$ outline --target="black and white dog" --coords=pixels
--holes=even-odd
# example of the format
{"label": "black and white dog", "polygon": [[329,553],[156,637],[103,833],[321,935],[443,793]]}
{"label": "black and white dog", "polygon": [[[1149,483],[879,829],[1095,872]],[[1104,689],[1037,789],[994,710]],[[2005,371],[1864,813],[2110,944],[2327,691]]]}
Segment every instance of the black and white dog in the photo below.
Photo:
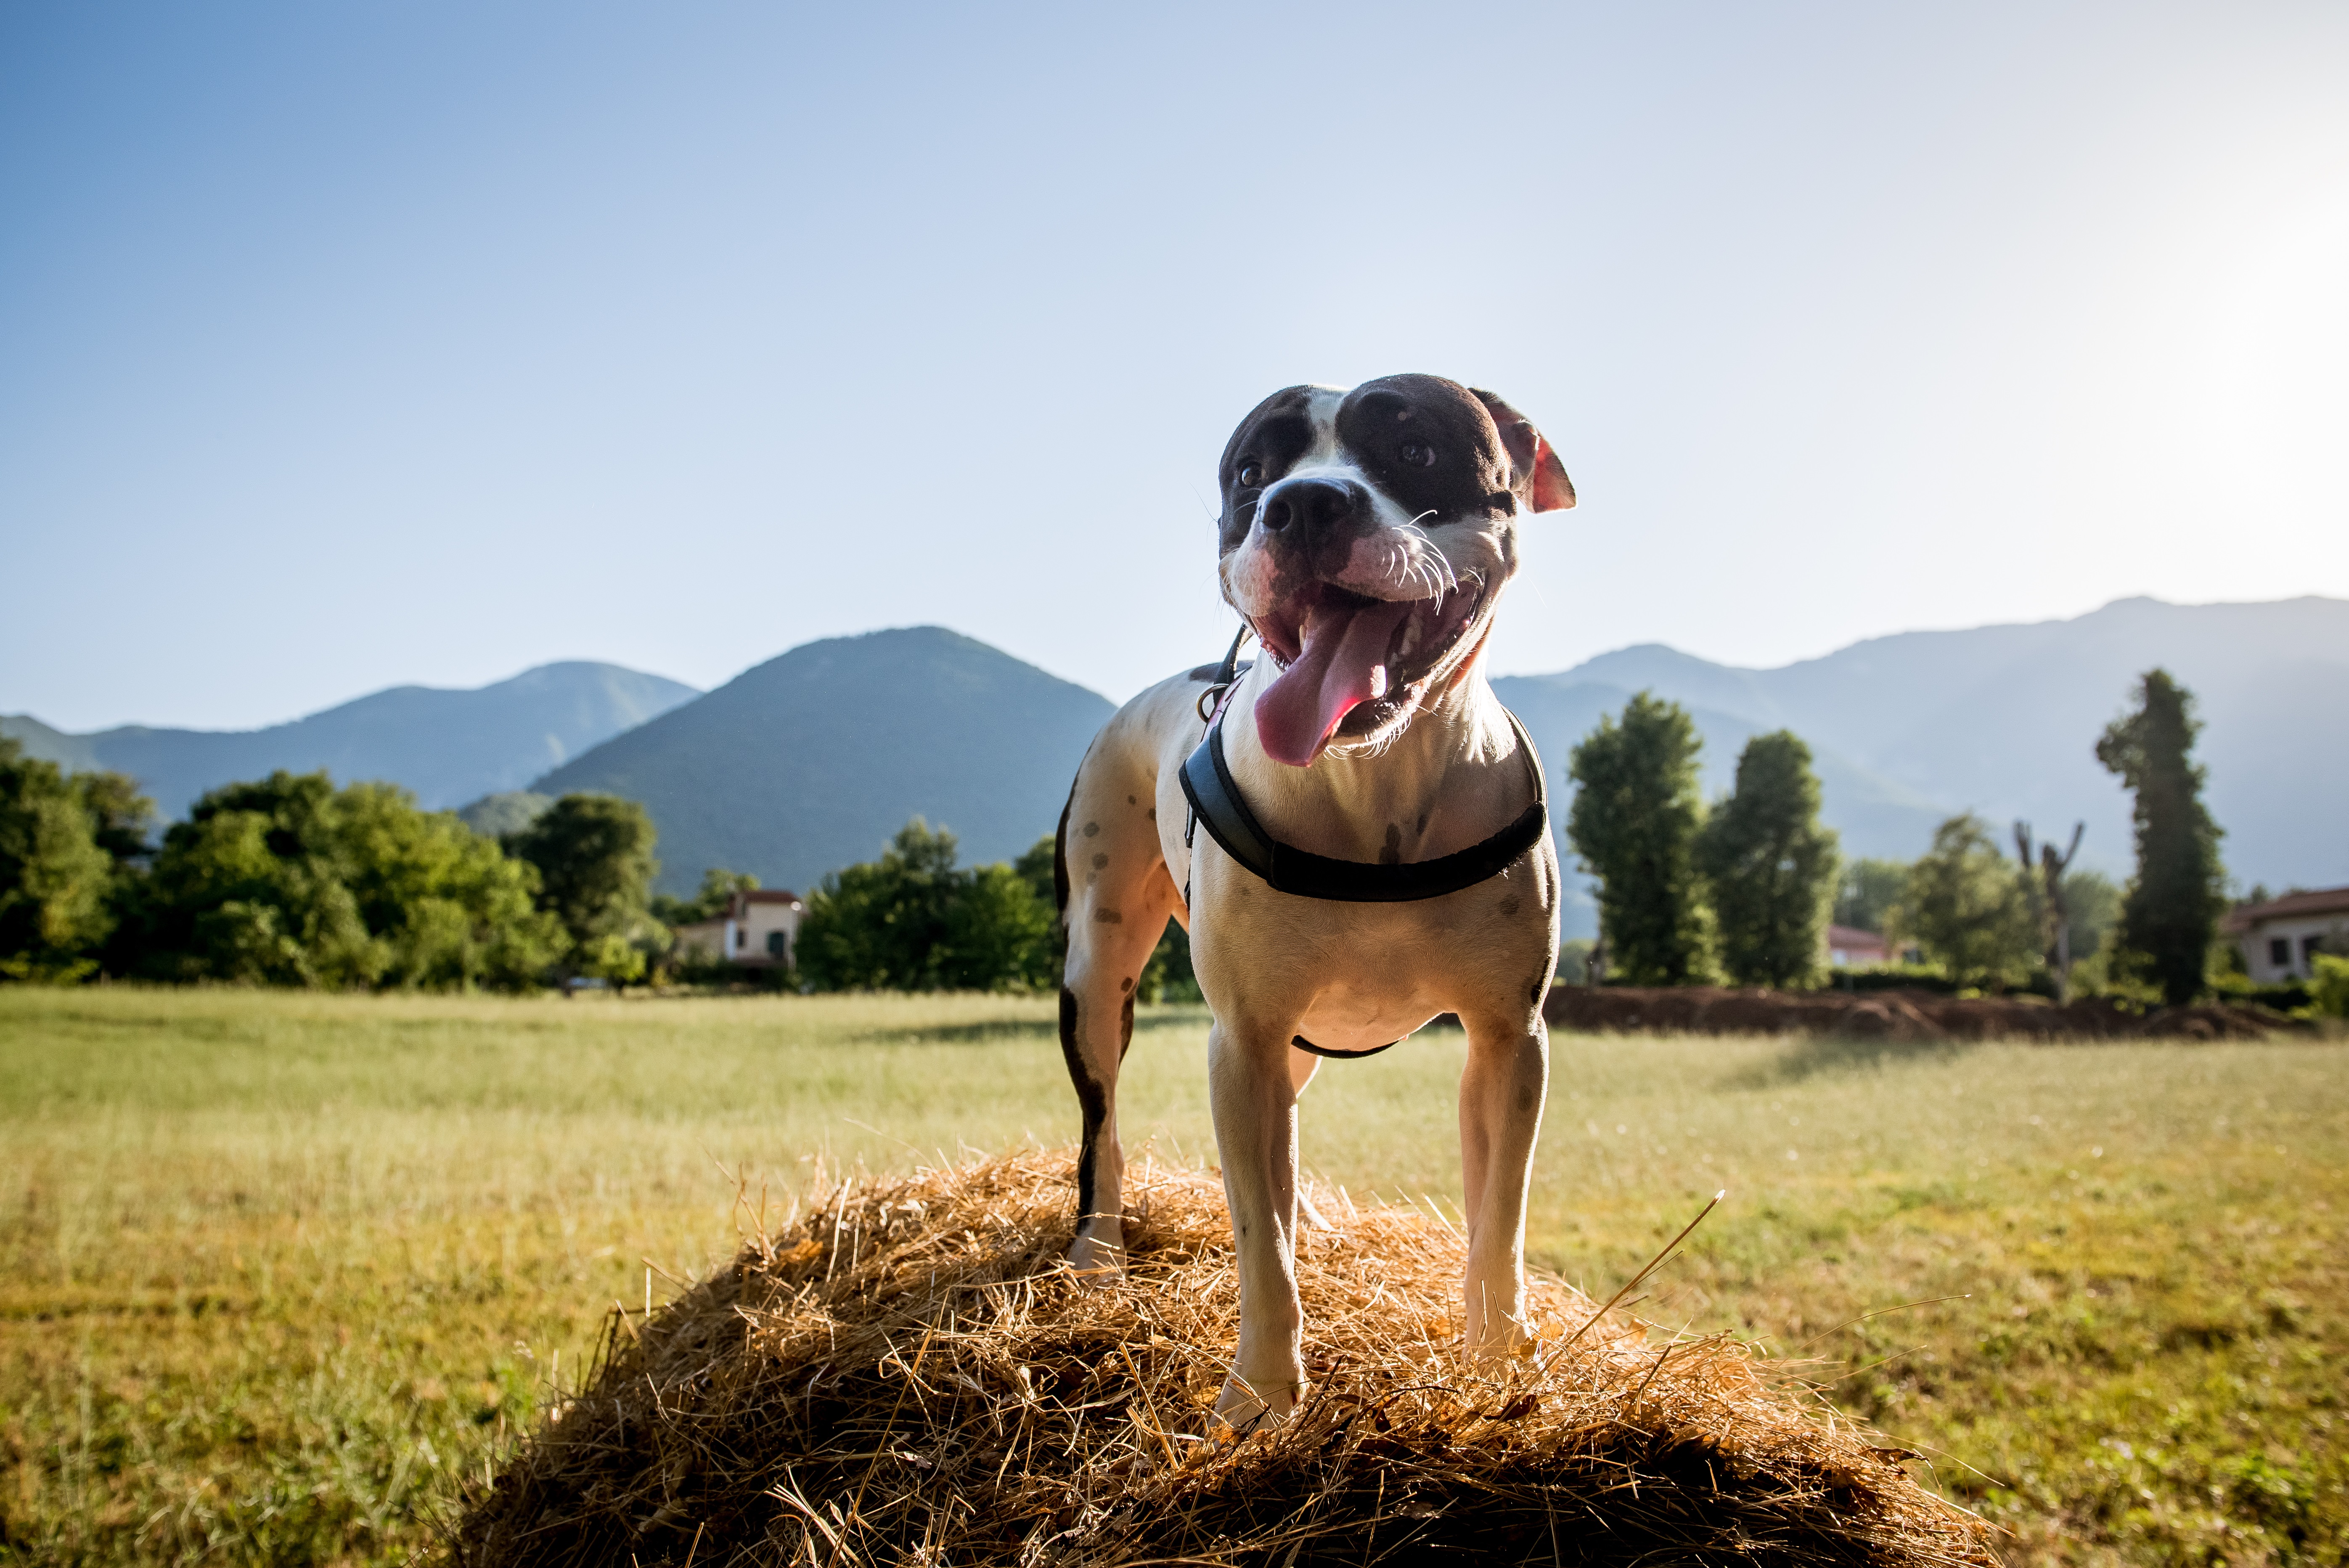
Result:
{"label": "black and white dog", "polygon": [[1367,1055],[1449,1011],[1464,1021],[1470,1046],[1458,1104],[1467,1217],[1466,1344],[1473,1352],[1506,1351],[1524,1339],[1523,1210],[1548,1074],[1542,1003],[1554,969],[1559,881],[1533,747],[1487,685],[1482,658],[1501,590],[1516,570],[1517,519],[1573,505],[1572,485],[1542,433],[1498,397],[1432,376],[1401,374],[1352,388],[1294,387],[1268,397],[1237,427],[1220,461],[1222,592],[1269,655],[1244,668],[1207,666],[1145,691],[1110,721],[1082,762],[1059,835],[1059,880],[1068,947],[1060,1033],[1084,1116],[1074,1266],[1113,1272],[1123,1262],[1123,1163],[1114,1104],[1121,1061],[1131,1040],[1134,986],[1171,914],[1188,927],[1196,974],[1209,1007],[1212,1106],[1240,1266],[1241,1315],[1237,1354],[1217,1411],[1234,1424],[1286,1417],[1304,1390],[1296,1248],[1297,1098],[1324,1055]]}

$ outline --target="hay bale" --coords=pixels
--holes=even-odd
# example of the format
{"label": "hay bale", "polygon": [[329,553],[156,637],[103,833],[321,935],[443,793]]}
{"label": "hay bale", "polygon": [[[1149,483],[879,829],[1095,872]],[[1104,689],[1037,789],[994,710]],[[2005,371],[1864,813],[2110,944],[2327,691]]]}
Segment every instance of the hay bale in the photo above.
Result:
{"label": "hay bale", "polygon": [[1499,1563],[1992,1563],[1981,1522],[1920,1487],[1900,1466],[1909,1456],[1834,1415],[1720,1338],[1664,1345],[1550,1276],[1533,1282],[1540,1353],[1495,1367],[1464,1366],[1456,1351],[1462,1242],[1438,1217],[1315,1195],[1330,1224],[1306,1230],[1299,1261],[1315,1387],[1293,1422],[1234,1441],[1208,1418],[1236,1329],[1237,1289],[1223,1194],[1212,1177],[1135,1168],[1127,1280],[1081,1282],[1057,1262],[1071,1232],[1072,1160],[1062,1151],[843,1187],[650,1317],[616,1311],[590,1381],[471,1502],[453,1544],[460,1563],[1411,1563],[1440,1551]]}

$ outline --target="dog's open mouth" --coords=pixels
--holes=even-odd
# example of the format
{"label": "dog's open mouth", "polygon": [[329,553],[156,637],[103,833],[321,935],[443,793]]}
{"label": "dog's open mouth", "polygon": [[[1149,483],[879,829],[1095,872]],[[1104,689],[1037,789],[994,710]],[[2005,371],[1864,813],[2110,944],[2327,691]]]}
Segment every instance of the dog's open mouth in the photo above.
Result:
{"label": "dog's open mouth", "polygon": [[1354,711],[1367,703],[1392,712],[1410,688],[1428,677],[1454,647],[1475,617],[1483,594],[1466,589],[1425,599],[1390,601],[1371,598],[1324,583],[1253,620],[1257,635],[1282,670],[1255,704],[1258,736],[1268,756],[1290,765],[1309,766]]}

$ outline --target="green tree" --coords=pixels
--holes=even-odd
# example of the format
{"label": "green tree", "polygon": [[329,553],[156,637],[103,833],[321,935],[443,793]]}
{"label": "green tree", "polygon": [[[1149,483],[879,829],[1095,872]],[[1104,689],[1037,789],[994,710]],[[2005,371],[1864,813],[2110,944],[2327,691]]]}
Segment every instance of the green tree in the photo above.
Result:
{"label": "green tree", "polygon": [[1698,983],[1711,977],[1711,919],[1701,894],[1696,846],[1704,815],[1696,775],[1701,742],[1686,711],[1643,691],[1626,703],[1619,724],[1609,716],[1574,749],[1568,772],[1578,790],[1567,822],[1568,839],[1584,869],[1599,880],[1598,900],[1609,973],[1639,985]]}
{"label": "green tree", "polygon": [[334,829],[335,789],[324,772],[296,776],[281,771],[262,781],[234,784],[209,792],[165,835],[148,888],[139,971],[150,978],[342,989],[372,986],[390,966],[388,946],[368,933],[344,877],[344,848]]}
{"label": "green tree", "polygon": [[1037,898],[1030,885],[1009,865],[995,864],[965,871],[948,909],[944,951],[936,965],[938,983],[945,988],[961,990],[1037,990],[1054,984],[1056,969],[1055,917],[1051,905]]}
{"label": "green tree", "polygon": [[2118,919],[2123,890],[2101,872],[2075,868],[2064,873],[2062,883],[2064,905],[2068,929],[2068,945],[2075,963],[2098,954]]}
{"label": "green tree", "polygon": [[826,876],[808,898],[796,942],[802,978],[816,989],[927,991],[940,988],[949,913],[957,890],[957,840],[951,831],[932,828],[917,815],[895,835],[879,860],[854,865]]}
{"label": "green tree", "polygon": [[0,736],[0,978],[56,981],[79,978],[98,967],[94,952],[113,927],[116,861],[98,839],[101,825],[90,806],[90,794],[49,762],[23,756],[20,742]]}
{"label": "green tree", "polygon": [[1059,903],[1057,886],[1058,834],[1047,834],[1012,862],[1012,868],[1029,887],[1036,898],[1046,909],[1057,910]]}
{"label": "green tree", "polygon": [[282,773],[209,792],[167,833],[139,900],[136,971],[150,978],[324,988],[523,989],[535,983],[562,950],[558,923],[533,909],[536,876],[449,814],[421,812],[407,790],[367,783],[338,791],[323,773],[295,776]]}
{"label": "green tree", "polygon": [[808,899],[796,946],[802,977],[817,990],[1029,989],[1050,984],[1056,949],[1052,904],[1035,891],[1032,874],[1005,864],[958,870],[956,836],[916,816],[900,830],[880,859],[830,873]]}
{"label": "green tree", "polygon": [[1929,960],[1939,963],[1961,984],[1993,987],[2027,979],[2036,956],[2035,930],[2027,889],[1982,821],[1970,813],[1946,819],[1936,831],[1930,850],[1911,866],[1904,902],[1899,907],[1896,923],[1902,936],[1912,937]]}
{"label": "green tree", "polygon": [[642,805],[605,794],[573,794],[563,796],[524,829],[503,839],[508,853],[537,868],[540,883],[537,905],[558,919],[570,943],[564,964],[568,971],[625,984],[644,975],[647,954],[667,948],[667,935],[649,911],[650,885],[657,871],[655,827]]}
{"label": "green tree", "polygon": [[127,869],[144,860],[152,852],[150,841],[156,812],[152,801],[140,794],[135,780],[119,773],[95,770],[72,775],[72,781],[92,817],[94,839],[120,869]]}
{"label": "green tree", "polygon": [[2189,760],[2199,723],[2193,716],[2193,695],[2158,667],[2141,677],[2137,708],[2109,725],[2096,744],[2096,758],[2132,791],[2137,867],[2123,899],[2118,935],[2129,966],[2152,980],[2170,1006],[2191,1001],[2205,989],[2208,952],[2226,897],[2218,842],[2222,834],[2200,799],[2206,769]]}
{"label": "green tree", "polygon": [[1863,857],[1845,862],[1831,918],[1836,924],[1880,934],[1888,930],[1893,909],[1905,896],[1911,863],[1893,859]]}
{"label": "green tree", "polygon": [[1711,890],[1723,965],[1735,983],[1785,988],[1815,983],[1824,962],[1826,929],[1836,893],[1840,859],[1837,836],[1818,822],[1821,794],[1807,746],[1789,731],[1780,731],[1751,738],[1738,759],[1733,794],[1713,810],[1698,839],[1698,862]]}
{"label": "green tree", "polygon": [[406,989],[526,988],[536,983],[561,950],[557,922],[537,909],[533,868],[509,857],[450,813],[419,811],[410,792],[388,784],[360,783],[339,791],[333,826],[342,849],[342,874],[365,927],[389,946],[389,960],[376,983]]}
{"label": "green tree", "polygon": [[698,890],[688,899],[656,894],[650,900],[650,912],[659,923],[670,927],[694,924],[718,918],[728,910],[736,893],[759,890],[761,880],[755,874],[730,871],[714,867],[706,869]]}

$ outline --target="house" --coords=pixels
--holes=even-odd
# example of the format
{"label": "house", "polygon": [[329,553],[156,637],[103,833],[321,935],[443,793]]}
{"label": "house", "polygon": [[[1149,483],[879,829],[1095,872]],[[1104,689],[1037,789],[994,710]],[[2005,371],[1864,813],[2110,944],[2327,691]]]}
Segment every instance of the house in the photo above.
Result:
{"label": "house", "polygon": [[2258,983],[2280,983],[2311,977],[2313,956],[2320,951],[2349,956],[2349,887],[2289,893],[2282,898],[2230,910],[2222,921],[2224,930],[2238,940],[2249,976]]}
{"label": "house", "polygon": [[1897,961],[1883,936],[1860,929],[1831,924],[1827,929],[1826,941],[1830,964],[1841,968],[1879,967]]}
{"label": "house", "polygon": [[725,913],[717,918],[675,928],[676,948],[679,958],[697,958],[704,961],[725,961],[746,967],[756,968],[790,964],[804,905],[798,896],[781,888],[734,892]]}

